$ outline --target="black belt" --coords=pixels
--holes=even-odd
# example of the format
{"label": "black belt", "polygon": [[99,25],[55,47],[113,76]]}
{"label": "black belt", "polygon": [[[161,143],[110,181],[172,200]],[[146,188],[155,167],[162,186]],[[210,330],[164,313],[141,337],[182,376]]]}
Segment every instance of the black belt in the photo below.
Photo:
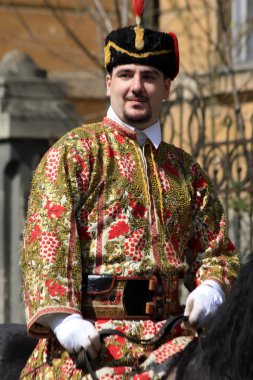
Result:
{"label": "black belt", "polygon": [[[83,314],[85,318],[122,319],[145,319],[162,320],[167,319],[170,314],[179,314],[180,310],[178,308],[172,312],[166,299],[167,292],[166,285],[159,276],[153,275],[148,277],[142,276],[135,276],[131,277],[107,275],[85,275],[83,281]],[[117,293],[120,299],[119,307],[113,303]]]}

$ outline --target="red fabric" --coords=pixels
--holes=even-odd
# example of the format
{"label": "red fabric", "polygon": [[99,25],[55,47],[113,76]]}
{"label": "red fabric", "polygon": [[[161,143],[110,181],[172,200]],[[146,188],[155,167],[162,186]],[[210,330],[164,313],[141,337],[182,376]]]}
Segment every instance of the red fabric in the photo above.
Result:
{"label": "red fabric", "polygon": [[144,11],[144,0],[134,0],[133,3],[133,7],[134,15],[140,17],[141,17]]}
{"label": "red fabric", "polygon": [[170,32],[167,34],[173,38],[174,46],[175,63],[175,70],[173,74],[171,74],[171,80],[173,80],[177,75],[179,71],[179,52],[178,41],[176,35],[172,32]]}

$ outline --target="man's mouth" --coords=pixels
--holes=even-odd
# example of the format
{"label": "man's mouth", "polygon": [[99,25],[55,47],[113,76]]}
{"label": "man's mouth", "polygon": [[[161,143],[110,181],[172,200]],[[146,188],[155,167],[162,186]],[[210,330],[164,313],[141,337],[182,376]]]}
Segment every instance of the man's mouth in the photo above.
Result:
{"label": "man's mouth", "polygon": [[131,97],[126,99],[128,101],[142,103],[146,102],[148,100],[145,98],[135,98]]}

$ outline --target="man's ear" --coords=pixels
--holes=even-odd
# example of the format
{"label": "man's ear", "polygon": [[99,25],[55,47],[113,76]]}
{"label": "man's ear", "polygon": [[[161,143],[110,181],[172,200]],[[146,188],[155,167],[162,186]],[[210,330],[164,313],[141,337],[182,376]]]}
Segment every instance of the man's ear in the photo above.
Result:
{"label": "man's ear", "polygon": [[169,78],[165,78],[164,81],[164,95],[163,99],[166,100],[168,99],[170,92],[171,80]]}
{"label": "man's ear", "polygon": [[111,76],[112,75],[108,74],[106,76],[106,96],[110,97],[110,96],[111,92],[110,94],[111,80]]}

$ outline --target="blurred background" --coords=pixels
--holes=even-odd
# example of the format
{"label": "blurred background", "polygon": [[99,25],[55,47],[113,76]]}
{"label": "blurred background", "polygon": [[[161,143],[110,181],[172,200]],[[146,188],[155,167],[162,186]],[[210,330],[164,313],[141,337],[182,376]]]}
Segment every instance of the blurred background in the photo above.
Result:
{"label": "blurred background", "polygon": [[[63,134],[81,124],[99,121],[104,116],[108,106],[105,90],[103,59],[104,37],[114,28],[134,23],[131,0],[0,0],[0,210],[0,322],[24,322],[24,312],[22,302],[21,278],[19,266],[22,237],[32,174],[45,151]],[[180,55],[180,73],[173,82],[169,101],[164,103],[161,115],[164,140],[185,149],[206,169],[225,207],[230,234],[242,258],[252,250],[253,238],[253,49],[253,0],[145,0],[144,26],[163,31],[176,33],[179,41]]]}

